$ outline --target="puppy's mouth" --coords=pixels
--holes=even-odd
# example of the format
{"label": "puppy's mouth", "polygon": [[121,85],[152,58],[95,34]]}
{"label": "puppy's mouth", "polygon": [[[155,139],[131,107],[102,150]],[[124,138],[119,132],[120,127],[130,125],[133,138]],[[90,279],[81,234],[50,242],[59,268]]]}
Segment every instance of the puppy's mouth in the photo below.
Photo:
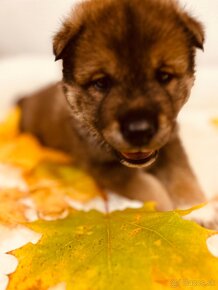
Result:
{"label": "puppy's mouth", "polygon": [[128,167],[135,168],[145,168],[151,166],[156,160],[158,156],[158,151],[156,150],[149,150],[151,151],[147,151],[129,152],[118,152],[118,157],[121,163],[126,166]]}

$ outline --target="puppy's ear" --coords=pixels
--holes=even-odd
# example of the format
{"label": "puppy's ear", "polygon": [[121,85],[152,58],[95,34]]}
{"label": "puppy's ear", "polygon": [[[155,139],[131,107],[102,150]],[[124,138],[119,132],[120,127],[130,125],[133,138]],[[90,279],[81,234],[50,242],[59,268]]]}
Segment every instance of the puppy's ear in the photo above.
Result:
{"label": "puppy's ear", "polygon": [[54,36],[53,41],[53,50],[55,57],[55,61],[56,61],[63,58],[64,51],[71,42],[75,41],[82,30],[83,26],[82,15],[80,7],[79,7],[73,12],[73,16],[69,17],[63,24],[61,30]]}
{"label": "puppy's ear", "polygon": [[185,12],[183,12],[182,15],[182,20],[189,35],[192,41],[194,46],[200,49],[204,50],[204,45],[205,37],[204,28],[201,22],[198,21]]}

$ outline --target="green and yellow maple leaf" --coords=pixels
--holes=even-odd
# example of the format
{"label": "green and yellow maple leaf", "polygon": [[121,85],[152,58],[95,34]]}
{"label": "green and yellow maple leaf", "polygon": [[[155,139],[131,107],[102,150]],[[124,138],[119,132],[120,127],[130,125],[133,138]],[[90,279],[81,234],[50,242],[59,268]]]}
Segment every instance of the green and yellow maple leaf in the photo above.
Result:
{"label": "green and yellow maple leaf", "polygon": [[[183,281],[192,281],[209,283],[214,290],[218,284],[218,259],[212,256],[206,247],[206,239],[215,233],[205,229],[192,222],[183,220],[180,216],[189,213],[180,211],[160,213],[146,207],[139,209],[128,209],[124,211],[118,211],[105,215],[95,211],[87,212],[73,212],[66,219],[48,222],[42,220],[26,225],[37,232],[43,235],[37,245],[29,244],[11,253],[18,258],[19,264],[15,273],[11,275],[8,290],[25,290],[30,289],[45,290],[64,282],[67,290],[145,290],[162,290],[175,288],[180,289],[187,289]],[[189,289],[195,289],[189,285]]]}

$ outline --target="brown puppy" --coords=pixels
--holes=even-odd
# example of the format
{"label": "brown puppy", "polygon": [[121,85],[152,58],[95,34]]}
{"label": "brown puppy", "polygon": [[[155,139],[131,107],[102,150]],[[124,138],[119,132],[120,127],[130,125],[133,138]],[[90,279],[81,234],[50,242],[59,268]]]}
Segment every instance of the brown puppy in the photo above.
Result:
{"label": "brown puppy", "polygon": [[194,81],[195,54],[196,48],[203,48],[204,34],[202,25],[180,8],[176,1],[170,0],[91,0],[82,3],[71,13],[54,39],[54,51],[57,60],[63,59],[63,82],[46,89],[20,102],[23,111],[21,123],[21,128],[36,135],[44,144],[70,152],[74,157],[76,164],[93,175],[100,186],[132,198],[143,200],[155,200],[160,209],[168,210],[179,207],[186,207],[203,202],[205,200],[200,188],[191,170],[177,133],[176,117],[187,100]]}

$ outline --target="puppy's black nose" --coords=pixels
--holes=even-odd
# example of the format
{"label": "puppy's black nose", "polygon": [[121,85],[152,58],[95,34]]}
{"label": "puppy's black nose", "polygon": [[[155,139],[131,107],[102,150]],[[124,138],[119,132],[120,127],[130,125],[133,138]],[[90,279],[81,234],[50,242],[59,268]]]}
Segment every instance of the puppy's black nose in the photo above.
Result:
{"label": "puppy's black nose", "polygon": [[120,118],[120,124],[121,132],[125,140],[130,144],[134,146],[139,146],[139,147],[147,145],[158,131],[158,124],[157,115],[152,112],[148,111],[131,111],[126,114]]}

